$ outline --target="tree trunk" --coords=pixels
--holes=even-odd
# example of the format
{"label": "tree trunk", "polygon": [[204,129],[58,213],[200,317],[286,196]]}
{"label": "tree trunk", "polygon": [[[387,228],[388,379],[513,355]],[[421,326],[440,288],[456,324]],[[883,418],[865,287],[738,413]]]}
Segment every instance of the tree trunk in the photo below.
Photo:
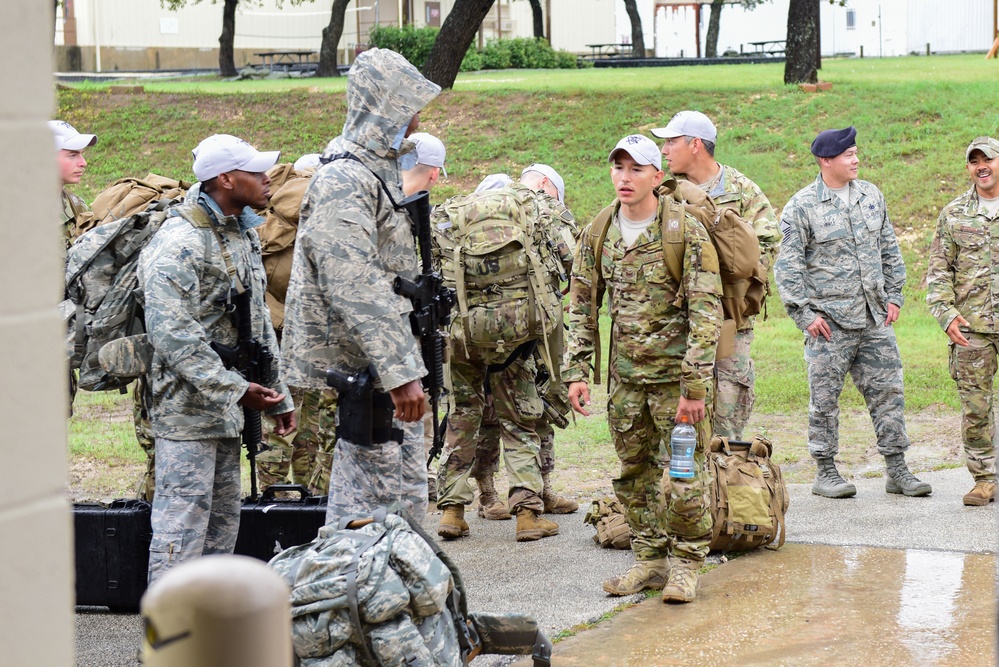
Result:
{"label": "tree trunk", "polygon": [[712,0],[710,10],[709,26],[706,35],[705,54],[707,58],[718,58],[717,45],[720,27],[720,18],[723,7],[724,0]]}
{"label": "tree trunk", "polygon": [[427,78],[444,88],[452,88],[464,56],[482,22],[493,4],[494,0],[456,0],[455,4],[445,20],[424,65],[422,72]]}
{"label": "tree trunk", "polygon": [[541,4],[541,0],[529,0],[532,9],[533,19],[533,30],[535,38],[545,38],[544,19],[543,12]]}
{"label": "tree trunk", "polygon": [[318,77],[333,77],[340,76],[337,60],[338,54],[338,45],[342,36],[345,22],[345,13],[350,0],[333,0],[330,22],[322,31],[322,39],[320,51],[319,64],[316,75]]}
{"label": "tree trunk", "polygon": [[645,46],[641,18],[637,7],[636,0],[624,0],[625,8],[631,23],[632,31],[632,39],[633,57],[638,58],[645,58]]}
{"label": "tree trunk", "polygon": [[786,44],[786,57],[784,79],[784,84],[805,83],[817,83],[817,55],[819,51],[819,35],[818,28],[819,0],[790,0],[788,14]]}
{"label": "tree trunk", "polygon": [[234,44],[236,8],[239,0],[224,0],[222,33],[219,38],[219,68],[221,77],[229,77],[236,76],[237,72],[234,61]]}

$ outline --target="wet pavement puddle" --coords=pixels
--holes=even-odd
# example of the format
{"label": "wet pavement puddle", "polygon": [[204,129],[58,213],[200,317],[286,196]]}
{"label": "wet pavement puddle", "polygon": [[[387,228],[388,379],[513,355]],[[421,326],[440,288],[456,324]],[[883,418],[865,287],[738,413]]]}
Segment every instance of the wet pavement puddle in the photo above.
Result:
{"label": "wet pavement puddle", "polygon": [[794,544],[787,544],[779,551],[758,550],[733,560],[702,576],[697,601],[686,605],[664,605],[657,596],[555,646],[553,664],[559,666],[686,666],[761,665],[772,666],[851,665],[877,667],[996,665],[996,559],[994,554]]}

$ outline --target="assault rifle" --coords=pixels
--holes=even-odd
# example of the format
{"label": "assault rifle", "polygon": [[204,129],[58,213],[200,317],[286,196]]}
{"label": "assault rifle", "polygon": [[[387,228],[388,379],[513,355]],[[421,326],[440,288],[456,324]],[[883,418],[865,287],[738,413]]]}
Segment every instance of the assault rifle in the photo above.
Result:
{"label": "assault rifle", "polygon": [[[248,382],[269,386],[272,382],[273,354],[253,333],[251,314],[251,289],[246,289],[241,292],[234,290],[232,299],[237,329],[237,343],[235,347],[230,347],[214,342],[211,345],[227,368],[235,369]],[[256,459],[258,448],[263,438],[260,412],[243,405],[244,425],[242,433],[242,442],[246,447],[251,469],[250,479],[252,500],[257,498]]]}
{"label": "assault rifle", "polygon": [[405,208],[414,225],[413,232],[418,242],[421,260],[421,271],[415,282],[397,276],[393,285],[395,292],[410,299],[413,304],[411,319],[413,333],[420,339],[422,356],[429,373],[423,378],[424,389],[429,396],[433,415],[433,444],[427,462],[428,466],[441,453],[448,417],[438,420],[439,402],[444,390],[444,374],[445,334],[442,329],[450,324],[450,312],[456,303],[455,290],[443,286],[443,277],[432,269],[429,192],[424,190],[408,197],[401,202],[400,208]]}

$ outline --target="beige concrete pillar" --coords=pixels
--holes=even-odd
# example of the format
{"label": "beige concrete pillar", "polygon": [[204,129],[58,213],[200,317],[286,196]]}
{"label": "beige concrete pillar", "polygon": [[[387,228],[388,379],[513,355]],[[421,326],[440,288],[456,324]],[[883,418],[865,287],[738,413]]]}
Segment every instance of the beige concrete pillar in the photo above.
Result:
{"label": "beige concrete pillar", "polygon": [[65,362],[56,305],[61,296],[62,263],[58,230],[58,191],[53,139],[46,125],[54,109],[52,69],[53,2],[33,0],[3,0],[0,4],[0,44],[4,45],[4,63],[0,71],[0,177],[4,192],[19,202],[16,207],[8,205],[0,229],[0,286],[0,420],[3,430],[0,472],[0,648],[2,665],[73,666],[73,551],[70,510],[66,497],[66,401]]}

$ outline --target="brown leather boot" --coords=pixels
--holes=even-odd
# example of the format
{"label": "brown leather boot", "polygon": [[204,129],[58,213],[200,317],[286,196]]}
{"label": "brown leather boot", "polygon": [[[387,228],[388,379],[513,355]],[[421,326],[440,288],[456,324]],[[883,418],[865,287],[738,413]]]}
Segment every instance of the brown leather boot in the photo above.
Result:
{"label": "brown leather boot", "polygon": [[543,486],[542,498],[544,502],[544,512],[551,514],[568,514],[577,511],[579,507],[578,503],[565,497],[558,495],[551,486],[548,474],[542,474]]}
{"label": "brown leather boot", "polygon": [[516,541],[532,541],[559,534],[559,526],[555,523],[542,518],[539,513],[533,511],[528,509],[520,509],[517,514]]}
{"label": "brown leather boot", "polygon": [[477,511],[479,516],[488,520],[507,520],[512,519],[512,514],[508,511],[507,504],[500,499],[494,485],[493,474],[488,474],[487,476],[479,477],[474,477],[479,487],[479,504]]}
{"label": "brown leather boot", "polygon": [[967,506],[984,506],[995,501],[996,490],[997,486],[995,481],[978,480],[973,489],[963,497],[963,504]]}
{"label": "brown leather boot", "polygon": [[464,505],[458,504],[456,505],[448,505],[443,507],[443,514],[437,530],[438,535],[446,539],[454,539],[467,536],[469,535],[469,527],[464,518]]}

